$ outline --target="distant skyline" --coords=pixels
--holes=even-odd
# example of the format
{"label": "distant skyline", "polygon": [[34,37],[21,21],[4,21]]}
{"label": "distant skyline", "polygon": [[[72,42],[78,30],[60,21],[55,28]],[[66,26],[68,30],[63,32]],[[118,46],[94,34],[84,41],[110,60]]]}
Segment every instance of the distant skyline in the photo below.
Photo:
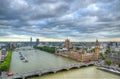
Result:
{"label": "distant skyline", "polygon": [[0,0],[0,41],[30,41],[30,37],[32,37],[34,42],[38,37],[41,41],[64,41],[67,37],[72,41],[94,41],[97,39],[101,41],[120,41],[120,0]]}

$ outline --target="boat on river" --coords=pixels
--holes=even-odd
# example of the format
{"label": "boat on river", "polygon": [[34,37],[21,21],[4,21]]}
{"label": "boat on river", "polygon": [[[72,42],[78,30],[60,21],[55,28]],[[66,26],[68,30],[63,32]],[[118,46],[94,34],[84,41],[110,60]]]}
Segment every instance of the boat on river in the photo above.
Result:
{"label": "boat on river", "polygon": [[27,61],[29,60],[25,57],[26,58],[22,61],[25,63],[29,62]]}
{"label": "boat on river", "polygon": [[120,71],[114,69],[108,68],[100,67],[96,69],[104,71],[109,72],[120,75]]}
{"label": "boat on river", "polygon": [[20,59],[21,60],[26,63],[28,62],[27,58],[20,52],[19,53],[20,57],[19,55]]}

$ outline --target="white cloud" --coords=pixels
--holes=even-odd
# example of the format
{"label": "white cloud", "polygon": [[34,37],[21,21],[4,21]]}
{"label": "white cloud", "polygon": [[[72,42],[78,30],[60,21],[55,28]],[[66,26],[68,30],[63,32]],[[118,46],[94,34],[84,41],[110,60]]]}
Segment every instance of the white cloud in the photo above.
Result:
{"label": "white cloud", "polygon": [[[8,36],[8,40],[13,38],[13,40],[19,40],[19,38],[18,36],[20,36],[20,38],[24,38],[21,40],[26,40],[31,36],[35,38],[39,37],[40,38],[43,40],[51,41],[54,40],[54,41],[58,40],[62,40],[66,38],[67,37],[69,37],[74,40],[84,40],[88,39],[93,40],[97,38],[102,39],[107,39],[119,38],[120,36],[120,31],[119,33],[120,27],[120,8],[119,10],[120,5],[118,5],[120,2],[119,0],[88,0],[58,0],[51,0],[53,1],[47,0],[1,0],[0,3],[0,38],[2,39],[6,39]],[[7,7],[6,5],[7,3]]]}

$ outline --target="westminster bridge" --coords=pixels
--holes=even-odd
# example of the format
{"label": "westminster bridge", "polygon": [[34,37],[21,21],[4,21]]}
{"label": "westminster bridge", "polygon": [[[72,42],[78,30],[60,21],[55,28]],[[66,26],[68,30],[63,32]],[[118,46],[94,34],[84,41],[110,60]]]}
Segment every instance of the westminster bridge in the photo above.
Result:
{"label": "westminster bridge", "polygon": [[81,63],[79,63],[75,64],[77,63],[73,64],[65,65],[66,66],[55,67],[51,68],[50,66],[50,68],[42,69],[43,70],[30,71],[22,73],[18,73],[14,74],[14,78],[16,79],[20,78],[23,79],[33,76],[40,76],[47,73],[55,73],[59,71],[65,70],[69,70],[73,68],[77,68],[84,67],[92,65],[96,64],[95,63],[95,61],[91,61],[93,62]]}

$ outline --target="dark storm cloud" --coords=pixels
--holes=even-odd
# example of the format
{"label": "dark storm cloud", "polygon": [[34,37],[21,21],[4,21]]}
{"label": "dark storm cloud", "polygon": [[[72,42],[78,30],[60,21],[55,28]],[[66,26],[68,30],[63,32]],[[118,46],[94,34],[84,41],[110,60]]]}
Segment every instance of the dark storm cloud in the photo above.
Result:
{"label": "dark storm cloud", "polygon": [[115,38],[120,37],[120,31],[119,33],[120,27],[120,0],[1,0],[0,3],[0,35],[1,37],[5,36],[20,35],[32,36],[50,38],[55,38],[57,39],[69,37],[77,39],[100,38]]}

